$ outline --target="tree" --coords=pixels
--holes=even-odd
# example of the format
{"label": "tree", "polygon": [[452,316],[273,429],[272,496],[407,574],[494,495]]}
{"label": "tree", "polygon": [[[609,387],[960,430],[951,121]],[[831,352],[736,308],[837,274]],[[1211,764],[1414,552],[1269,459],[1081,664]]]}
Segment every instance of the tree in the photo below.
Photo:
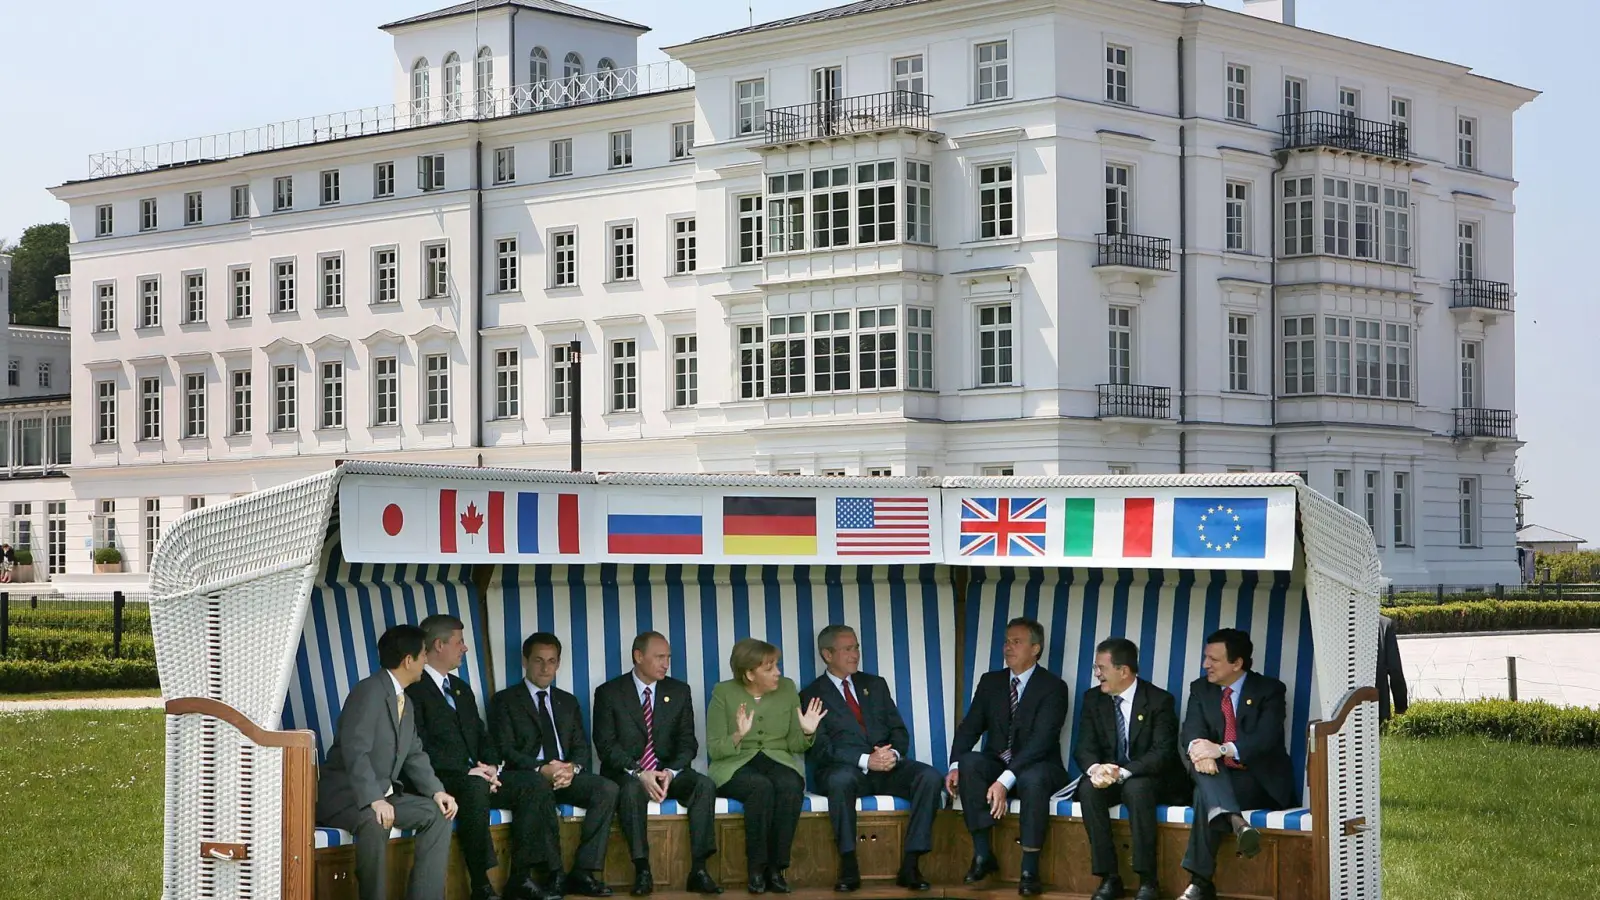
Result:
{"label": "tree", "polygon": [[12,272],[9,290],[10,310],[14,324],[54,326],[58,321],[55,288],[55,277],[70,272],[69,229],[65,223],[50,223],[32,226],[24,231],[20,240],[8,250],[12,257]]}

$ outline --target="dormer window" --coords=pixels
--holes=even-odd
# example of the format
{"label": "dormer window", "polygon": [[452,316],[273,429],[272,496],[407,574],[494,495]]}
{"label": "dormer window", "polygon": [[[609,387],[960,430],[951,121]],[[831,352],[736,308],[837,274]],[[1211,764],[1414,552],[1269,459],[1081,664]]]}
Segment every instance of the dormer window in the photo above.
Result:
{"label": "dormer window", "polygon": [[566,79],[573,79],[583,75],[583,63],[582,58],[577,52],[569,52],[564,59],[563,76]]}
{"label": "dormer window", "polygon": [[454,119],[460,115],[461,105],[461,70],[459,55],[453,52],[445,57],[443,68],[443,86],[444,114],[446,119]]}
{"label": "dormer window", "polygon": [[430,89],[429,66],[426,59],[419,59],[414,64],[412,68],[411,100],[412,110],[412,118],[417,119],[426,119],[430,102]]}

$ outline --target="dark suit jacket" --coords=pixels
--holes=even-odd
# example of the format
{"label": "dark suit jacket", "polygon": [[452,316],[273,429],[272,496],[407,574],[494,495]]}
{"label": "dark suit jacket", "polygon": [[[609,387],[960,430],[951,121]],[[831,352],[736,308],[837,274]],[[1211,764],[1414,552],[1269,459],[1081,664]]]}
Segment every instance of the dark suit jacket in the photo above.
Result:
{"label": "dark suit jacket", "polygon": [[[507,769],[534,771],[542,765],[537,759],[541,749],[543,730],[530,688],[524,680],[494,694],[490,708],[490,731],[495,745],[503,757]],[[561,761],[576,763],[588,768],[591,764],[591,749],[577,700],[573,695],[552,685],[549,689],[554,720],[561,753]]]}
{"label": "dark suit jacket", "polygon": [[851,678],[852,690],[862,710],[865,726],[857,722],[843,695],[826,673],[818,676],[801,694],[802,705],[807,705],[814,699],[820,699],[827,711],[819,726],[814,752],[807,754],[820,769],[842,765],[858,770],[861,755],[870,753],[878,746],[889,745],[905,759],[911,759],[910,737],[886,680],[870,673],[859,672]]}
{"label": "dark suit jacket", "polygon": [[998,752],[1006,746],[1010,731],[1015,727],[1016,737],[1010,768],[1015,772],[1041,762],[1064,767],[1059,736],[1069,712],[1069,689],[1058,676],[1039,665],[1033,672],[1019,700],[1016,724],[1011,721],[1009,689],[1010,670],[1004,669],[988,672],[980,679],[969,710],[956,729],[951,752],[952,762],[975,747],[979,738],[984,736],[986,749]]}
{"label": "dark suit jacket", "polygon": [[[609,776],[624,776],[627,770],[637,767],[644,752],[646,741],[643,709],[631,671],[607,681],[596,689],[593,708],[594,741],[600,758],[601,774]],[[677,771],[689,768],[699,750],[695,731],[692,692],[688,684],[673,678],[666,678],[652,685],[652,716],[656,757],[661,768]]]}
{"label": "dark suit jacket", "polygon": [[324,820],[346,809],[366,807],[380,799],[403,778],[426,797],[443,790],[415,729],[417,718],[408,699],[405,717],[400,717],[394,684],[388,671],[382,670],[357,683],[346,697],[337,723],[334,741],[319,771],[317,817]]}
{"label": "dark suit jacket", "polygon": [[1393,714],[1404,714],[1408,707],[1408,690],[1393,620],[1380,615],[1377,666],[1375,685],[1379,694],[1380,720],[1387,720],[1391,715],[1391,692],[1393,699]]}
{"label": "dark suit jacket", "polygon": [[[1251,671],[1244,681],[1236,719],[1236,746],[1242,764],[1248,768],[1281,809],[1299,807],[1300,792],[1285,745],[1286,687],[1282,681]],[[1220,744],[1223,740],[1222,688],[1202,677],[1191,683],[1189,701],[1179,740],[1179,756],[1187,768],[1187,748],[1192,741],[1203,738]]]}
{"label": "dark suit jacket", "polygon": [[[1179,723],[1174,699],[1171,694],[1143,679],[1138,679],[1131,711],[1127,712],[1129,735],[1129,763],[1126,767],[1132,775],[1156,778],[1163,793],[1171,794],[1174,789],[1181,789],[1183,770],[1177,755]],[[1096,687],[1085,692],[1080,705],[1081,719],[1074,759],[1085,774],[1092,765],[1115,762],[1118,737],[1114,699]]]}
{"label": "dark suit jacket", "polygon": [[417,730],[436,773],[443,776],[463,776],[477,763],[500,764],[502,760],[479,713],[475,696],[466,682],[451,674],[447,675],[447,683],[456,700],[456,708],[452,709],[430,674],[425,671],[423,677],[406,689],[409,704],[417,713]]}

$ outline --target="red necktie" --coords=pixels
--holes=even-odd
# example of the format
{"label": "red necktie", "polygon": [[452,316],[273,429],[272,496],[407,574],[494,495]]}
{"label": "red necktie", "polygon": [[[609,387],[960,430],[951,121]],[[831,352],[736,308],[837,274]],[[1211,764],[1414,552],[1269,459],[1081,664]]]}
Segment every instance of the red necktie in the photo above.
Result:
{"label": "red necktie", "polygon": [[[1236,743],[1237,737],[1237,721],[1232,699],[1233,691],[1232,687],[1225,687],[1222,692],[1222,710],[1224,726],[1223,733],[1223,744]],[[1229,757],[1223,760],[1225,765],[1230,768],[1243,768],[1235,758]]]}
{"label": "red necktie", "polygon": [[843,679],[841,682],[843,689],[844,697],[847,704],[860,726],[865,730],[864,714],[860,705],[855,697],[848,679]]}

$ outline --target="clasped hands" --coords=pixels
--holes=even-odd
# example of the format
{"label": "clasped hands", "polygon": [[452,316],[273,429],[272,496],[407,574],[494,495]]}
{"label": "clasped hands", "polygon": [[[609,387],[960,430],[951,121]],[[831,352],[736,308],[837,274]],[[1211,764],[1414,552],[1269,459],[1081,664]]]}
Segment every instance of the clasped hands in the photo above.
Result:
{"label": "clasped hands", "polygon": [[[380,798],[368,806],[375,814],[381,827],[391,829],[394,825],[396,813],[394,808],[387,798]],[[458,809],[456,800],[448,793],[444,791],[438,791],[431,797],[446,820],[452,820],[456,817]]]}
{"label": "clasped hands", "polygon": [[1196,772],[1208,775],[1216,775],[1219,771],[1219,761],[1226,755],[1222,746],[1214,742],[1204,739],[1197,739],[1188,746],[1188,756]]}
{"label": "clasped hands", "polygon": [[469,770],[468,774],[479,777],[489,783],[491,793],[496,793],[501,785],[500,777],[501,767],[484,763],[480,763]]}
{"label": "clasped hands", "polygon": [[867,765],[870,772],[885,772],[892,771],[898,763],[899,759],[894,749],[888,745],[880,745],[875,747],[868,757]]}
{"label": "clasped hands", "polygon": [[1105,788],[1116,784],[1121,780],[1122,774],[1125,770],[1115,764],[1104,763],[1090,766],[1086,773],[1090,778],[1092,785],[1097,788]]}
{"label": "clasped hands", "polygon": [[559,790],[570,786],[576,774],[576,768],[573,763],[560,761],[551,761],[540,767],[538,771],[552,782],[553,789]]}
{"label": "clasped hands", "polygon": [[670,783],[673,777],[672,772],[665,770],[639,770],[637,776],[651,801],[659,803],[665,800]]}

